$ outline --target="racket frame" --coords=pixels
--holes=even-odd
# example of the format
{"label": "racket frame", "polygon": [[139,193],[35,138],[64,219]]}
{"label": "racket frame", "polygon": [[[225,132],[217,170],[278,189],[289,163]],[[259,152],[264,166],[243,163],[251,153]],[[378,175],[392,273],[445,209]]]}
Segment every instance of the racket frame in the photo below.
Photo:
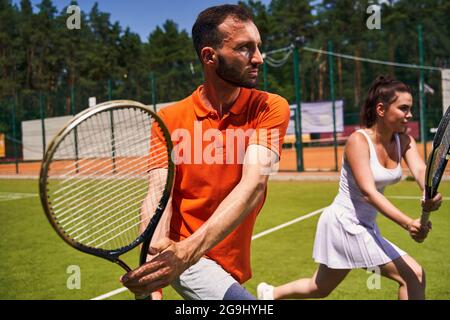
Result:
{"label": "racket frame", "polygon": [[[102,103],[81,112],[73,118],[61,129],[48,146],[43,159],[40,172],[39,185],[40,199],[45,213],[53,228],[62,239],[71,246],[80,251],[106,259],[119,265],[128,272],[132,270],[126,263],[119,259],[119,256],[131,250],[142,243],[144,244],[141,252],[140,261],[140,265],[145,262],[146,253],[152,237],[158,223],[167,205],[173,185],[175,167],[171,157],[173,146],[169,132],[166,127],[161,118],[147,106],[138,102],[127,100],[115,100]],[[59,225],[54,217],[52,206],[48,194],[47,182],[51,161],[59,145],[72,130],[89,118],[98,113],[113,110],[130,109],[130,107],[140,109],[150,114],[160,127],[167,143],[168,157],[168,169],[165,187],[164,191],[156,210],[144,232],[131,243],[121,248],[114,250],[108,250],[87,246],[80,243],[69,237]]]}
{"label": "racket frame", "polygon": [[[431,172],[432,165],[436,158],[437,148],[441,145],[443,137],[445,133],[447,128],[450,124],[450,106],[449,106],[442,119],[433,140],[433,146],[428,159],[427,164],[425,175],[425,200],[431,199],[436,195],[438,187],[442,178],[446,166],[449,159],[450,153],[450,146],[448,146],[443,158],[441,158],[437,170],[432,177]],[[430,213],[422,209],[421,220],[421,224],[424,225],[428,223]]]}

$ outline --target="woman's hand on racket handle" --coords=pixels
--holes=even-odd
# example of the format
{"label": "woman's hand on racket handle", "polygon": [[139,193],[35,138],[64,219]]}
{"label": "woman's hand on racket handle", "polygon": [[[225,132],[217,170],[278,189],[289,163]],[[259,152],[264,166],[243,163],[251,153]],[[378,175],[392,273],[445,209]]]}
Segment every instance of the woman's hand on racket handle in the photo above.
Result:
{"label": "woman's hand on racket handle", "polygon": [[412,239],[419,243],[421,243],[425,240],[428,235],[429,231],[432,229],[432,225],[431,221],[428,221],[427,225],[423,226],[421,225],[420,220],[421,219],[414,219],[416,220],[411,220],[407,227],[407,231],[408,231]]}
{"label": "woman's hand on racket handle", "polygon": [[168,238],[164,238],[151,245],[148,253],[156,256],[138,268],[122,276],[120,280],[122,284],[135,294],[140,295],[148,294],[168,285],[173,281],[193,263],[189,261],[186,249],[185,251],[183,241],[175,242]]}
{"label": "woman's hand on racket handle", "polygon": [[428,200],[424,200],[424,198],[421,203],[422,209],[426,212],[428,212],[437,211],[440,207],[442,203],[442,195],[439,193],[437,193],[434,198]]}

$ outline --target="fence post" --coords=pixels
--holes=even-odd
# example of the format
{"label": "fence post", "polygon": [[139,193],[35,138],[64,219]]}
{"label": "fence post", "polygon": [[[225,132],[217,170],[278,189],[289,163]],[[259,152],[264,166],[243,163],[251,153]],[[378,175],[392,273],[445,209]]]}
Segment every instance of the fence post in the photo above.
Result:
{"label": "fence post", "polygon": [[266,93],[268,90],[268,77],[267,73],[268,73],[267,67],[267,63],[265,61],[263,64],[263,81],[264,81],[263,85],[263,89]]}
{"label": "fence post", "polygon": [[334,151],[335,169],[336,173],[338,170],[338,155],[337,144],[336,121],[336,110],[335,101],[334,78],[334,68],[332,52],[333,52],[333,46],[332,41],[328,41],[328,52],[329,50],[328,58],[329,66],[330,88],[330,93],[332,102],[333,124],[333,139]]}
{"label": "fence post", "polygon": [[152,103],[154,110],[154,112],[157,112],[156,92],[156,83],[155,76],[154,72],[151,72],[150,75],[151,90],[152,94]]}
{"label": "fence post", "polygon": [[75,115],[76,114],[75,97],[75,89],[73,83],[71,86],[71,111],[72,115]]}
{"label": "fence post", "polygon": [[[421,140],[423,144],[424,156],[425,161],[427,161],[426,134],[426,123],[425,119],[426,115],[425,110],[425,104],[424,81],[424,70],[420,69],[419,93],[420,97],[420,124]],[[423,66],[424,62],[423,41],[422,29],[422,25],[418,24],[418,34],[419,56],[419,66]]]}
{"label": "fence post", "polygon": [[[110,122],[111,126],[111,133],[110,137],[111,141],[111,151],[112,166],[112,171],[115,175],[116,171],[116,152],[115,139],[114,120],[114,116],[112,110],[109,113]],[[111,101],[112,99],[112,82],[110,78],[108,81],[108,100]]]}
{"label": "fence post", "polygon": [[13,145],[15,164],[16,174],[20,173],[19,172],[18,156],[17,149],[16,130],[16,98],[15,96],[12,100],[12,125],[13,135],[12,139],[13,141]]}
{"label": "fence post", "polygon": [[[77,128],[75,128],[74,131],[74,144],[75,150],[76,162],[75,160],[76,173],[79,173],[79,166],[78,159],[79,161],[78,144],[78,139]],[[71,87],[71,112],[74,117],[76,113],[75,102],[75,91],[74,84],[72,84]]]}
{"label": "fence post", "polygon": [[111,101],[112,99],[112,82],[110,78],[108,81],[108,100]]}
{"label": "fence post", "polygon": [[302,122],[301,111],[301,100],[300,73],[299,71],[300,67],[299,50],[296,45],[294,48],[294,71],[295,89],[296,103],[295,122],[296,142],[295,142],[297,157],[297,171],[302,172],[304,171],[303,151],[302,144],[302,125],[301,120]]}
{"label": "fence post", "polygon": [[46,143],[45,124],[45,113],[43,99],[42,92],[40,92],[39,95],[40,114],[41,120],[41,130],[42,134],[43,152],[43,156],[44,156],[46,149]]}

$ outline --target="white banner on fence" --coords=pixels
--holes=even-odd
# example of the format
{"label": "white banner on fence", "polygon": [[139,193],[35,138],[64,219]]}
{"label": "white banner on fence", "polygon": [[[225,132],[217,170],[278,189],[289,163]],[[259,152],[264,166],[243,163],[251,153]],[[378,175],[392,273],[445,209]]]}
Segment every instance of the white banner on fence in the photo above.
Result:
{"label": "white banner on fence", "polygon": [[89,97],[89,107],[93,107],[98,104],[97,103],[96,97]]}
{"label": "white banner on fence", "polygon": [[446,110],[450,105],[450,69],[443,69],[442,72],[442,86],[443,106],[443,112],[444,114]]}
{"label": "white banner on fence", "polygon": [[[24,160],[41,160],[43,156],[42,124],[41,120],[29,120],[27,121],[22,121],[22,134],[23,156]],[[53,138],[74,116],[66,116],[62,117],[45,118],[45,135],[47,147],[50,142]]]}
{"label": "white banner on fence", "polygon": [[[333,132],[333,116],[332,101],[326,101],[322,102],[307,103],[305,102],[301,102],[302,122],[302,133],[322,133]],[[343,107],[343,100],[339,100],[335,101],[336,117],[336,132],[344,132]],[[288,135],[295,134],[295,121],[294,123],[295,115],[296,105],[291,105],[291,118],[287,132]]]}
{"label": "white banner on fence", "polygon": [[[43,156],[42,122],[39,118],[38,120],[32,120],[22,121],[22,138],[23,156],[24,160],[41,160]],[[47,146],[53,138],[74,116],[62,116],[64,117],[45,118],[45,133]],[[175,102],[169,102],[167,103],[161,103],[157,104],[157,110],[159,110],[174,103]],[[153,110],[153,105],[148,107]],[[91,103],[90,98],[88,103]]]}

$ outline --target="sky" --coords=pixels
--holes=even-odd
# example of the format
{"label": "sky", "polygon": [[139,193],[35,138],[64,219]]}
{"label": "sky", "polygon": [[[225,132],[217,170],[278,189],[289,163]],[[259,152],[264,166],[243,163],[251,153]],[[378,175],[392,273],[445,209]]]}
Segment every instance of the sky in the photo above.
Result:
{"label": "sky", "polygon": [[[77,0],[78,4],[83,12],[88,13],[97,1],[100,11],[112,14],[110,20],[113,24],[117,20],[123,28],[130,27],[130,30],[140,35],[142,41],[146,41],[150,33],[158,26],[162,26],[164,22],[168,19],[175,21],[178,25],[180,30],[185,29],[189,34],[193,24],[198,14],[204,9],[211,6],[227,3],[237,3],[239,0],[139,0]],[[70,4],[70,0],[51,0],[59,12],[65,7]],[[36,12],[38,10],[36,6],[42,0],[31,0]],[[270,0],[261,0],[265,4],[270,3]],[[20,0],[13,0],[13,3],[20,4]]]}

